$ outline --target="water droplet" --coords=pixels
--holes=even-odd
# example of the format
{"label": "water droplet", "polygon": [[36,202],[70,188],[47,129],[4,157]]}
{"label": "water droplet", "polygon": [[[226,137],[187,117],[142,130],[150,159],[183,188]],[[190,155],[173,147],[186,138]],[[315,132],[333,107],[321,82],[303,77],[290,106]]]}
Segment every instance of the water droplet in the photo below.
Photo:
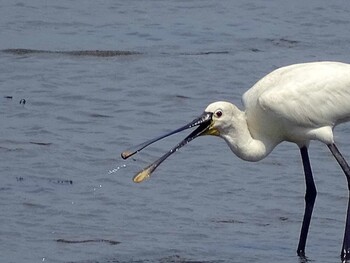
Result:
{"label": "water droplet", "polygon": [[122,168],[126,168],[127,166],[128,165],[124,164],[120,166],[118,166],[115,168],[111,170],[109,170],[108,174],[110,174],[114,173],[118,171]]}

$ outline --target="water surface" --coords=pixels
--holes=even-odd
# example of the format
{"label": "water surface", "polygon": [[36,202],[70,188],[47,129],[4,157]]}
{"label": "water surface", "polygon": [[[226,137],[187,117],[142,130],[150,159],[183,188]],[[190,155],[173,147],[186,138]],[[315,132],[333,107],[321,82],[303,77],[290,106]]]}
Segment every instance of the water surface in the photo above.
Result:
{"label": "water surface", "polygon": [[[299,62],[325,60],[350,62],[349,3],[345,1],[295,1],[282,4],[278,1],[190,1],[50,1],[2,1],[0,5],[0,50],[19,48],[51,51],[20,54],[0,52],[0,166],[2,182],[0,189],[0,254],[3,262],[217,262],[299,262],[296,251],[303,210],[304,183],[298,148],[289,142],[281,145],[266,159],[258,163],[247,163],[234,156],[222,140],[206,137],[196,139],[160,166],[150,180],[142,184],[135,184],[130,180],[134,174],[173,146],[188,133],[181,134],[158,143],[127,161],[120,159],[120,153],[128,147],[185,124],[200,114],[209,102],[228,99],[241,107],[240,96],[261,77],[277,67]],[[312,143],[310,151],[318,192],[306,253],[312,262],[338,262],[343,235],[347,196],[345,178],[327,148],[319,143]],[[336,128],[336,140],[345,156],[350,160],[349,127],[344,125]],[[76,55],[69,51],[104,50],[135,52],[139,54],[108,57]]]}

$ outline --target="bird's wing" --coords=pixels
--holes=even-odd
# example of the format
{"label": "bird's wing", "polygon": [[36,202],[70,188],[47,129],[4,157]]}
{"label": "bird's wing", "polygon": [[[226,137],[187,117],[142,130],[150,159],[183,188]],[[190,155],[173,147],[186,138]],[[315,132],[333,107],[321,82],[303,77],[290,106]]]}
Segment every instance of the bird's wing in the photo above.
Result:
{"label": "bird's wing", "polygon": [[346,64],[331,62],[317,63],[312,63],[300,64],[280,69],[273,72],[268,75],[256,84],[252,89],[251,94],[245,94],[244,100],[248,111],[250,107],[263,112],[267,115],[295,125],[306,127],[320,127],[326,125],[335,125],[339,123],[350,119],[350,66]]}

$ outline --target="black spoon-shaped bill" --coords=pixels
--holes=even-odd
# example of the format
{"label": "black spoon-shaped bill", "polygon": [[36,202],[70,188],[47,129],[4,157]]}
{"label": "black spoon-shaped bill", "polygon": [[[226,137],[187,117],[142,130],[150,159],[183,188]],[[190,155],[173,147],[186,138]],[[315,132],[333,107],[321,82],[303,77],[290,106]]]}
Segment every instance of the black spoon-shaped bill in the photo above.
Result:
{"label": "black spoon-shaped bill", "polygon": [[209,128],[208,124],[205,123],[199,126],[199,127],[183,140],[161,157],[151,164],[138,173],[132,178],[135,183],[139,183],[150,177],[150,176],[159,165],[171,155],[182,147],[184,146],[194,139],[202,134]]}
{"label": "black spoon-shaped bill", "polygon": [[186,125],[173,131],[157,137],[135,146],[121,153],[121,158],[126,159],[133,155],[137,153],[148,146],[162,139],[182,131],[196,126],[200,126],[173,148],[157,160],[145,168],[134,176],[133,181],[138,183],[143,181],[150,176],[153,171],[166,159],[172,154],[188,143],[192,140],[201,135],[209,129],[211,123],[212,117],[212,113],[204,112],[202,115]]}

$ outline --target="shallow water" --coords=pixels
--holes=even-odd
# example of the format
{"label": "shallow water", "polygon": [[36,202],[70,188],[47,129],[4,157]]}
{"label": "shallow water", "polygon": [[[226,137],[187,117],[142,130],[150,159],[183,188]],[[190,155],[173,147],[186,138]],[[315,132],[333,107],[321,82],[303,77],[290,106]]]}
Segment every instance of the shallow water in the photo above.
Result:
{"label": "shallow water", "polygon": [[[107,50],[140,52],[136,55],[108,57],[82,56],[66,53],[43,53],[15,54],[0,52],[0,135],[0,166],[2,182],[0,189],[0,253],[2,262],[250,262],[300,262],[295,252],[302,218],[304,187],[301,163],[297,147],[288,143],[282,144],[266,159],[258,163],[247,163],[234,156],[222,140],[206,137],[196,139],[161,165],[149,181],[136,185],[130,180],[134,174],[169,149],[188,133],[180,134],[158,143],[127,161],[120,159],[120,153],[128,147],[185,124],[200,114],[209,102],[228,99],[241,107],[240,96],[261,77],[277,67],[298,62],[324,60],[350,61],[349,42],[349,20],[350,2],[296,1],[282,4],[278,1],[187,1],[31,1],[1,1],[0,6],[0,50],[19,48],[54,51]],[[307,246],[307,255],[312,262],[338,262],[343,235],[347,196],[345,178],[327,148],[319,143],[312,143],[310,152],[318,193]],[[343,154],[350,160],[349,127],[344,125],[336,128],[336,140]]]}

